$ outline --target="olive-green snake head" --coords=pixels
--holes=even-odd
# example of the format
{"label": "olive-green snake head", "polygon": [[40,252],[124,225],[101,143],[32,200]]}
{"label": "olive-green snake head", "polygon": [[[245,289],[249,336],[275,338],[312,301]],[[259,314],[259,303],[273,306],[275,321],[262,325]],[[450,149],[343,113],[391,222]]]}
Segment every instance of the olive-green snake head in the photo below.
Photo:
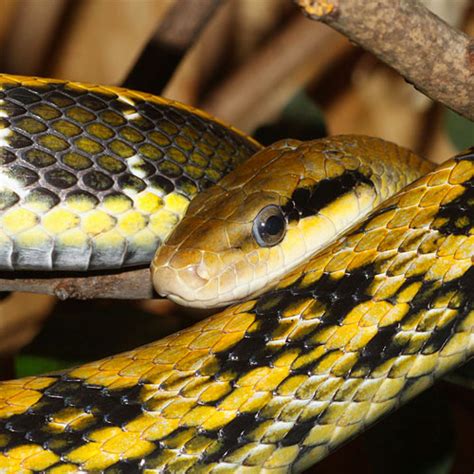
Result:
{"label": "olive-green snake head", "polygon": [[303,143],[293,140],[281,141],[259,152],[221,180],[219,184],[200,194],[191,204],[184,219],[157,252],[152,265],[154,285],[159,293],[184,305],[210,307],[227,305],[262,293],[270,288],[285,274],[320,250],[365,216],[383,201],[415,179],[434,167],[407,150],[385,141],[374,138],[347,135]]}

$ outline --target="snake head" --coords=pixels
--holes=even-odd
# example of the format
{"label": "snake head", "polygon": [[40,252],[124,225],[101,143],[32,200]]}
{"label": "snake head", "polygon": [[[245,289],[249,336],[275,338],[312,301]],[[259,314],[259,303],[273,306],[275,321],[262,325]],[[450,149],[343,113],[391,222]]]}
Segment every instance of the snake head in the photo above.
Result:
{"label": "snake head", "polygon": [[[279,201],[279,196],[268,193],[255,193],[248,195],[241,191],[229,194],[223,191],[221,203],[214,208],[211,216],[207,210],[194,213],[192,209],[156,254],[152,264],[154,284],[159,293],[184,305],[210,307],[217,306],[241,300],[255,293],[255,285],[266,287],[272,274],[269,266],[279,267],[283,256],[281,249],[273,247],[263,248],[256,242],[252,229],[258,210]],[[286,232],[286,221],[282,220],[282,233]]]}
{"label": "snake head", "polygon": [[[373,209],[377,204],[406,183],[406,179],[401,177],[405,170],[386,151],[395,146],[385,142],[379,155],[367,142],[371,140],[364,136],[364,140],[354,138],[346,148],[335,138],[303,143],[293,140],[280,141],[256,154],[214,186],[195,198],[182,221],[158,250],[152,264],[153,283],[158,293],[184,305],[200,307],[222,306],[256,296],[277,284],[283,275],[321,249]],[[396,175],[391,188],[388,192],[386,174]]]}

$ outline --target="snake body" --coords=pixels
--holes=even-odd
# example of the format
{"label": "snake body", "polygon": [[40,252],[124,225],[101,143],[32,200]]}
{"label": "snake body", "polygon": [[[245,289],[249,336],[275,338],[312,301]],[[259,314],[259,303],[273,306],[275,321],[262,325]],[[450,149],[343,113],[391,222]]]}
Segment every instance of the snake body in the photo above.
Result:
{"label": "snake body", "polygon": [[[461,154],[427,173],[389,199],[339,239],[274,282],[274,289],[252,300],[237,304],[191,327],[147,346],[59,373],[0,383],[0,472],[45,472],[56,473],[85,471],[124,472],[276,472],[301,471],[374,422],[432,384],[441,375],[470,358],[474,352],[474,153]],[[12,147],[12,117],[5,119],[3,155],[21,162],[23,155]],[[256,145],[231,129],[230,141],[240,143],[242,161]],[[345,137],[337,148],[350,161],[351,138]],[[307,146],[288,142],[274,146],[270,154],[289,146],[296,148]],[[364,139],[369,152],[383,142]],[[229,191],[229,184],[208,193]],[[21,212],[18,199],[10,208]],[[49,88],[58,85],[42,80]],[[104,200],[100,194],[97,211]],[[36,144],[31,149],[45,150]]]}
{"label": "snake body", "polygon": [[190,201],[198,192],[214,183],[260,148],[259,144],[231,127],[225,126],[202,112],[166,99],[119,88],[27,77],[0,75],[0,270],[90,270],[149,264],[157,248],[182,217]]}

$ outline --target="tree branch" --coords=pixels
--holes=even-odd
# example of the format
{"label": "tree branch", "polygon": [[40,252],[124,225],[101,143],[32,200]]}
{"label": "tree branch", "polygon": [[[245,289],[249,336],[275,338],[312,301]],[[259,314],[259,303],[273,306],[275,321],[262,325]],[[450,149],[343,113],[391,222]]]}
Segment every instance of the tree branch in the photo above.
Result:
{"label": "tree branch", "polygon": [[418,0],[293,0],[309,18],[323,22],[334,28],[393,68],[415,87],[430,98],[443,104],[469,119],[474,121],[474,40],[463,33],[451,27],[421,4]]}
{"label": "tree branch", "polygon": [[54,295],[63,300],[70,298],[81,299],[106,298],[121,299],[146,299],[156,297],[152,286],[149,268],[141,269],[127,269],[119,271],[104,273],[97,272],[85,274],[75,273],[54,274],[43,272],[22,272],[0,273],[0,291],[16,291]]}

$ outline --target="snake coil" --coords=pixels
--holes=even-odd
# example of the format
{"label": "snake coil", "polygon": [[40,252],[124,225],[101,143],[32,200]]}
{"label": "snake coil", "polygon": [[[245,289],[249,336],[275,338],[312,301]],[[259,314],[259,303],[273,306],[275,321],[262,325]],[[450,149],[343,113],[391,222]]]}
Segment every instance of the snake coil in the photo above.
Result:
{"label": "snake coil", "polygon": [[[326,456],[336,447],[423,390],[443,374],[472,357],[474,350],[474,154],[468,152],[428,171],[400,191],[316,255],[304,257],[287,275],[275,277],[272,290],[230,308],[185,330],[138,349],[58,373],[0,382],[0,472],[174,472],[203,473],[300,471]],[[115,88],[5,75],[0,77],[0,266],[4,269],[88,269],[150,262],[155,247],[167,238],[194,197],[260,148],[259,144],[198,111],[159,98]],[[251,211],[224,203],[222,195],[243,189],[232,175],[195,198],[183,223],[185,234],[197,220],[205,221],[204,201],[214,200],[220,212],[243,217],[241,232],[226,231],[230,243],[235,236],[239,249],[253,248],[256,263],[263,254],[269,255],[303,229],[313,228],[327,214],[321,203],[338,189],[336,199],[328,203],[343,233],[348,226],[339,212],[371,199],[376,204],[386,190],[385,173],[359,166],[359,156],[391,156],[396,169],[402,154],[415,161],[410,153],[380,140],[347,136],[302,144],[289,140],[262,151],[241,168],[245,182],[258,173],[266,179],[255,184],[261,195],[283,185],[282,197],[276,205],[270,198],[258,198]],[[252,220],[271,200],[288,227],[281,241],[270,247],[259,246],[252,233]],[[328,174],[315,179],[301,178],[299,167],[312,168],[302,157],[315,149]],[[276,177],[262,162],[276,160],[277,154],[286,164],[286,178]],[[163,259],[177,272],[184,254],[194,259],[195,251],[186,247],[180,257]],[[173,253],[179,226],[161,252]],[[265,230],[269,236],[280,235],[276,221]],[[288,187],[296,175],[299,189]]]}

